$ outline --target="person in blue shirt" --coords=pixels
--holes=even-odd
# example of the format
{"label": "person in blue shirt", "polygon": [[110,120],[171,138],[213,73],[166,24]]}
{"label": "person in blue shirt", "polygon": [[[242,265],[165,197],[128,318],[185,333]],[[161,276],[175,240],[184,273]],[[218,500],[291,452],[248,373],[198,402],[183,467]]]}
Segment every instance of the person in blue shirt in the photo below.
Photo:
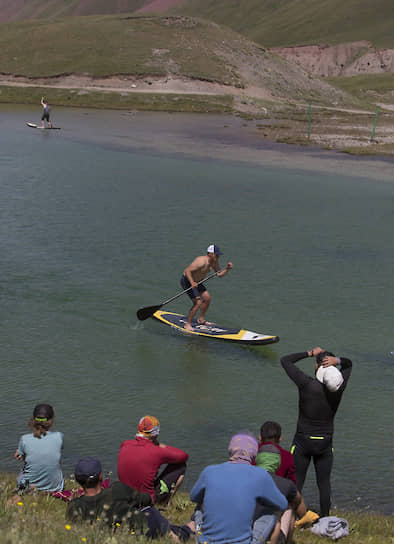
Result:
{"label": "person in blue shirt", "polygon": [[32,418],[29,421],[29,426],[33,433],[24,434],[20,439],[17,450],[14,455],[15,459],[24,461],[24,466],[17,479],[17,486],[19,491],[23,492],[31,487],[49,492],[58,491],[62,491],[64,487],[64,479],[60,464],[62,448],[63,448],[63,434],[60,432],[49,431],[53,425],[55,415],[52,406],[48,404],[38,404],[34,409]]}
{"label": "person in blue shirt", "polygon": [[252,532],[256,502],[263,502],[271,506],[275,511],[284,511],[289,503],[279,490],[265,469],[252,465],[258,450],[258,440],[245,430],[233,436],[229,445],[229,460],[225,463],[207,466],[201,473],[190,493],[190,499],[198,504],[198,510],[202,510],[202,525],[198,528],[197,515],[195,517],[199,542],[204,543],[215,542],[215,544],[248,544],[252,542],[264,542],[269,536],[276,524],[276,516],[272,515],[267,517],[268,526],[264,537],[260,534],[258,540]]}

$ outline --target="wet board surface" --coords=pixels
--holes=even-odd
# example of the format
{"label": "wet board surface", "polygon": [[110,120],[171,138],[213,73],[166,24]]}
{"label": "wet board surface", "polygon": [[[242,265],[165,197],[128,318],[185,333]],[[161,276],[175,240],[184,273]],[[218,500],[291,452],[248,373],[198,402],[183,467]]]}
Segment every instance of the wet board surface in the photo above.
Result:
{"label": "wet board surface", "polygon": [[34,128],[44,130],[59,130],[62,128],[60,127],[53,127],[55,126],[49,127],[43,127],[40,125],[39,125],[32,123],[26,123],[27,126],[31,128]]}
{"label": "wet board surface", "polygon": [[222,326],[217,324],[207,325],[198,324],[196,320],[192,320],[193,331],[189,331],[184,328],[187,318],[185,315],[163,311],[156,311],[152,317],[157,320],[178,330],[188,336],[202,336],[214,339],[224,340],[236,343],[251,345],[265,345],[278,342],[280,338],[275,335],[271,335],[260,333],[238,328],[230,328],[226,326]]}

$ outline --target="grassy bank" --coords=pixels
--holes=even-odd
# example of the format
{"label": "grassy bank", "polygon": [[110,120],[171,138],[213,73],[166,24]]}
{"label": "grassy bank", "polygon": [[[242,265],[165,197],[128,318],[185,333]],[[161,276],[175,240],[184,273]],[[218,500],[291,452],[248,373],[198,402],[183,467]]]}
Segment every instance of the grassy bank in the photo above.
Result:
{"label": "grassy bank", "polygon": [[[70,525],[65,520],[65,514],[66,504],[61,500],[52,498],[40,493],[33,493],[20,497],[16,504],[9,504],[9,499],[13,494],[16,477],[8,475],[2,475],[0,501],[0,541],[9,544],[23,543],[36,544],[48,543],[67,544],[81,543],[94,544],[117,544],[130,543],[133,538],[125,527],[120,527],[112,534],[108,528],[100,526],[100,521],[93,527],[87,525]],[[332,514],[346,518],[350,527],[350,535],[343,540],[344,544],[392,544],[394,531],[393,517],[369,513],[356,513],[339,511]],[[188,522],[194,508],[186,493],[179,493],[174,499],[173,504],[163,513],[172,523],[181,524]],[[321,544],[322,539],[313,535],[308,529],[295,531],[294,540],[295,544]],[[173,542],[166,537],[157,541],[163,543]],[[143,543],[149,541],[139,538],[138,542]],[[68,482],[70,488],[74,483]]]}
{"label": "grassy bank", "polygon": [[107,91],[95,91],[79,89],[63,89],[39,87],[13,87],[0,85],[0,102],[5,103],[34,104],[39,106],[42,95],[46,96],[51,105],[109,109],[134,109],[142,111],[192,112],[196,113],[207,112],[232,112],[233,99],[231,96],[213,95],[174,94],[170,93],[161,94],[157,93],[127,93]]}
{"label": "grassy bank", "polygon": [[242,80],[222,58],[219,52],[224,41],[230,50],[236,48],[242,41],[249,42],[229,29],[219,27],[211,23],[180,17],[165,18],[114,16],[89,16],[85,17],[71,17],[54,21],[49,24],[45,20],[0,25],[0,48],[4,53],[1,63],[1,73],[6,74],[23,75],[29,77],[53,77],[65,74],[88,74],[96,77],[117,74],[142,74],[164,76],[169,73],[228,84],[242,84]]}

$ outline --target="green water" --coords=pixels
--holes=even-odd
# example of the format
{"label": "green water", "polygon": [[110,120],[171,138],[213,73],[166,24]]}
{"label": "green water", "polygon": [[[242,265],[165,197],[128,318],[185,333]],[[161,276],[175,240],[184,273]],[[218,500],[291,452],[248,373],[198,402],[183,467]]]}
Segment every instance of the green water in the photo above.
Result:
{"label": "green water", "polygon": [[[189,490],[204,465],[225,460],[230,434],[245,427],[257,433],[263,420],[274,419],[283,425],[283,446],[290,446],[297,419],[297,390],[280,367],[279,356],[318,345],[353,359],[353,373],[336,418],[333,499],[334,505],[392,512],[392,489],[386,485],[392,474],[393,323],[394,162],[371,159],[356,159],[338,154],[263,144],[253,124],[226,117],[63,110],[54,111],[53,119],[61,131],[40,131],[25,127],[25,121],[37,122],[39,110],[0,107],[1,321],[1,400],[0,469],[16,471],[19,465],[11,458],[35,403],[48,401],[56,407],[57,429],[65,432],[64,473],[69,474],[80,455],[99,455],[106,470],[115,471],[119,443],[135,434],[137,420],[148,412],[160,418],[162,441],[189,451],[190,459],[185,488]],[[211,243],[217,243],[225,254],[221,262],[233,261],[234,270],[223,279],[212,279],[207,285],[214,299],[208,317],[217,322],[281,336],[279,345],[251,348],[182,336],[151,320],[138,322],[135,313],[139,307],[160,303],[180,291],[179,278],[184,268]],[[318,502],[312,466],[304,492],[312,507]],[[184,313],[190,306],[185,296],[166,307]],[[311,371],[310,360],[300,364]]]}

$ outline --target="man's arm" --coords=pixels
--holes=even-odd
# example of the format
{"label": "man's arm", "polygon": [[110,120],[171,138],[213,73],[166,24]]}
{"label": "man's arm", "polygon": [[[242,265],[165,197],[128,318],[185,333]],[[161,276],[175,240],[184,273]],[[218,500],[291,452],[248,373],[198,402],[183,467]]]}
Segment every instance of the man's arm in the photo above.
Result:
{"label": "man's arm", "polygon": [[217,266],[214,267],[214,269],[217,273],[217,277],[222,277],[227,274],[227,272],[233,268],[233,264],[230,262],[228,262],[226,266],[227,267],[222,270],[221,271],[218,263]]}
{"label": "man's arm", "polygon": [[162,459],[161,459],[163,463],[182,463],[187,461],[189,457],[187,453],[180,449],[160,443],[159,448],[161,448],[161,453]]}
{"label": "man's arm", "polygon": [[[342,374],[344,380],[344,384],[346,384],[351,374],[352,368],[352,360],[342,357],[328,356],[323,359],[322,363],[323,367],[328,368],[326,367],[333,366],[337,366]],[[343,386],[340,388],[342,389],[345,387]]]}
{"label": "man's arm", "polygon": [[264,470],[264,475],[262,479],[263,480],[261,490],[262,488],[262,493],[259,498],[273,506],[275,509],[283,511],[287,509],[288,503],[287,499],[279,490],[277,486],[272,478],[265,470],[260,467],[256,467],[256,470]]}
{"label": "man's arm", "polygon": [[301,352],[299,353],[295,353],[284,356],[280,359],[282,366],[289,377],[299,386],[303,385],[307,381],[311,378],[297,367],[296,368],[295,363],[302,359],[309,357],[308,352]]}
{"label": "man's arm", "polygon": [[341,366],[340,370],[344,379],[344,382],[347,383],[347,382],[350,377],[352,370],[352,361],[349,359],[342,357],[340,359],[340,366]]}

